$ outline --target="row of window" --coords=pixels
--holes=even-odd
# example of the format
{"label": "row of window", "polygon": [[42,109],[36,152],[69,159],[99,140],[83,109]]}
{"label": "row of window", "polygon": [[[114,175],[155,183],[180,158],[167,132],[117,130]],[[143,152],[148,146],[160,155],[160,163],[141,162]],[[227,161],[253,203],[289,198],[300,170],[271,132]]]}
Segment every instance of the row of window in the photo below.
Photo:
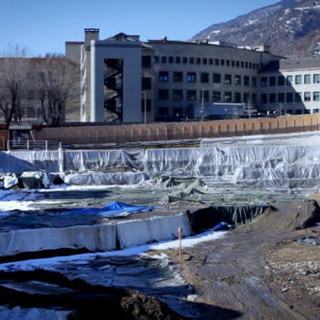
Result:
{"label": "row of window", "polygon": [[162,64],[176,64],[207,65],[229,67],[241,68],[258,70],[261,66],[257,63],[245,61],[234,60],[213,58],[200,57],[196,57],[164,56],[155,56],[153,61],[157,64],[161,63]]}
{"label": "row of window", "polygon": [[303,102],[316,101],[320,101],[320,91],[315,91],[317,92],[303,92],[305,93],[297,92],[278,93],[262,94],[261,97],[261,103],[265,104],[268,103],[287,103],[300,102],[305,101]]}
{"label": "row of window", "polygon": [[207,102],[211,101],[212,102],[226,102],[230,103],[232,102],[239,103],[252,101],[250,102],[256,103],[257,98],[256,94],[245,93],[226,91],[222,92],[218,91],[213,91],[211,92],[207,90],[203,90],[199,91],[195,90],[186,90],[184,93],[184,90],[178,89],[168,90],[170,89],[158,89],[158,100],[163,101],[183,101],[185,100],[191,102],[202,101]]}
{"label": "row of window", "polygon": [[286,77],[282,75],[276,76],[272,76],[266,77],[268,76],[261,77],[261,87],[272,86],[279,86],[290,85],[297,84],[295,85],[304,84],[319,84],[320,82],[320,74],[312,74],[314,75],[308,74],[303,75],[297,74],[299,75],[290,75],[286,76]]}
{"label": "row of window", "polygon": [[207,72],[200,72],[199,74],[196,72],[191,72],[173,71],[171,75],[171,80],[169,71],[160,71],[158,74],[158,82],[169,82],[170,80],[173,82],[182,82],[186,81],[188,83],[197,83],[198,81],[201,83],[211,83],[209,82],[215,83],[231,85],[231,84],[240,85],[242,84],[246,86],[250,86],[257,87],[257,78],[255,77],[228,74],[224,74],[216,73],[211,74]]}

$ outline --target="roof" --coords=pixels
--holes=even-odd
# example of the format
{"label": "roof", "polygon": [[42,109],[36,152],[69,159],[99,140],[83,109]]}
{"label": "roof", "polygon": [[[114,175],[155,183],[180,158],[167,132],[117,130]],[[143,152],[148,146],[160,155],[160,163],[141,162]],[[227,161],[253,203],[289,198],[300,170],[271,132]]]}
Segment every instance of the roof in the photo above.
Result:
{"label": "roof", "polygon": [[320,69],[320,57],[311,57],[309,58],[301,58],[287,59],[283,59],[279,61],[271,61],[263,67],[260,71],[261,72],[275,71],[284,70],[291,70],[312,69]]}

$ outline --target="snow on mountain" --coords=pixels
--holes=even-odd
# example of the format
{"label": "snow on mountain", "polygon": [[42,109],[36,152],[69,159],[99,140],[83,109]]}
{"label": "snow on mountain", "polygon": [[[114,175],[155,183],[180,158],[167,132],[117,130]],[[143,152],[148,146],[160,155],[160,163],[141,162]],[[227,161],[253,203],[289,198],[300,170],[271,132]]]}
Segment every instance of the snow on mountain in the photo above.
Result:
{"label": "snow on mountain", "polygon": [[192,39],[197,40],[222,41],[229,42],[239,45],[248,45],[252,46],[264,44],[270,45],[274,53],[285,56],[298,57],[312,56],[319,54],[320,31],[320,0],[283,0],[273,5],[258,9],[229,21],[212,25],[195,35]]}

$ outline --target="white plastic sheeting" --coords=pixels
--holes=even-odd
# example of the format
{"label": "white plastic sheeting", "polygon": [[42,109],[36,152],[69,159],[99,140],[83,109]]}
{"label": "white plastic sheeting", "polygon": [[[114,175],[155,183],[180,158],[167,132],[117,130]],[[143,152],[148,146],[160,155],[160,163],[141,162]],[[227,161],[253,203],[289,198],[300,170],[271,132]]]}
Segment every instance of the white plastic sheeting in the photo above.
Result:
{"label": "white plastic sheeting", "polygon": [[74,174],[65,176],[68,184],[81,185],[111,185],[136,184],[141,182],[149,176],[151,177],[160,175],[205,177],[214,184],[225,183],[280,190],[303,189],[307,192],[317,192],[320,184],[320,133],[316,132],[302,133],[275,135],[204,140],[202,144],[210,145],[210,147],[134,150],[84,150],[30,151],[26,152],[10,151],[10,155],[19,158],[27,166],[31,165],[36,169],[45,169],[52,172],[62,171],[70,171]]}
{"label": "white plastic sheeting", "polygon": [[64,248],[71,248],[75,249],[86,248],[91,251],[106,251],[115,250],[119,241],[121,250],[122,249],[144,244],[166,240],[171,240],[178,237],[178,229],[180,226],[183,230],[183,236],[187,236],[191,234],[191,227],[187,215],[183,213],[175,215],[170,216],[154,217],[140,220],[129,220],[110,224],[88,225],[57,228],[47,228],[23,229],[0,233],[0,256],[8,256],[23,252],[33,252],[41,250],[52,250]]}
{"label": "white plastic sheeting", "polygon": [[[23,151],[13,151],[9,150],[7,154],[17,159],[22,160],[20,171],[26,170],[30,170],[30,166],[34,170],[46,170],[50,172],[58,172],[62,170],[63,166],[63,150],[46,150],[38,151],[34,150],[30,151],[27,150]],[[13,172],[10,170],[13,163],[9,164],[8,167],[9,172]]]}
{"label": "white plastic sheeting", "polygon": [[315,146],[283,146],[279,145],[275,146],[257,146],[227,146],[204,148],[170,149],[148,150],[145,152],[144,163],[144,168],[145,172],[149,172],[170,175],[181,175],[206,176],[211,178],[214,183],[241,183],[245,185],[273,188],[318,188],[320,184],[320,149]]}
{"label": "white plastic sheeting", "polygon": [[129,185],[138,184],[149,179],[149,177],[145,173],[137,172],[110,173],[93,172],[89,172],[85,173],[77,173],[66,175],[64,181],[68,185],[98,185],[96,186],[103,185]]}
{"label": "white plastic sheeting", "polygon": [[101,251],[116,250],[116,226],[111,224],[103,224],[105,225],[81,226],[77,226],[61,228],[24,229],[0,233],[0,255],[4,256],[17,254],[23,252],[32,252],[42,250],[52,250],[64,248],[72,248],[77,249],[82,248],[86,248],[91,251]]}
{"label": "white plastic sheeting", "polygon": [[134,166],[133,162],[129,153],[123,150],[87,150],[73,151],[69,150],[65,151],[64,158],[64,166],[65,170],[84,171],[88,170],[92,170],[104,168],[123,167],[128,167],[133,168]]}
{"label": "white plastic sheeting", "polygon": [[139,220],[132,220],[121,222],[117,224],[117,231],[121,249],[132,247],[148,243],[174,239],[178,237],[178,228],[182,227],[183,236],[187,236],[191,234],[191,229],[190,224],[188,218],[186,214],[178,214],[178,215],[163,217],[155,217],[147,219]]}

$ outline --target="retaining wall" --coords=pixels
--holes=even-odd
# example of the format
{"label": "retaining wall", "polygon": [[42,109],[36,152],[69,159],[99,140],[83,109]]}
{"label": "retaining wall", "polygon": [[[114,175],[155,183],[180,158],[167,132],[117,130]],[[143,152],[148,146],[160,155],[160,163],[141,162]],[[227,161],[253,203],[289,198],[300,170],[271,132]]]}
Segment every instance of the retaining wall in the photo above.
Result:
{"label": "retaining wall", "polygon": [[311,115],[302,115],[274,118],[260,118],[198,122],[160,123],[128,125],[91,125],[75,126],[52,128],[44,128],[40,130],[34,130],[33,134],[36,140],[51,140],[60,141],[64,144],[113,143],[147,141],[157,141],[170,140],[191,139],[259,134],[267,134],[312,131],[319,130],[320,114],[313,114]]}

